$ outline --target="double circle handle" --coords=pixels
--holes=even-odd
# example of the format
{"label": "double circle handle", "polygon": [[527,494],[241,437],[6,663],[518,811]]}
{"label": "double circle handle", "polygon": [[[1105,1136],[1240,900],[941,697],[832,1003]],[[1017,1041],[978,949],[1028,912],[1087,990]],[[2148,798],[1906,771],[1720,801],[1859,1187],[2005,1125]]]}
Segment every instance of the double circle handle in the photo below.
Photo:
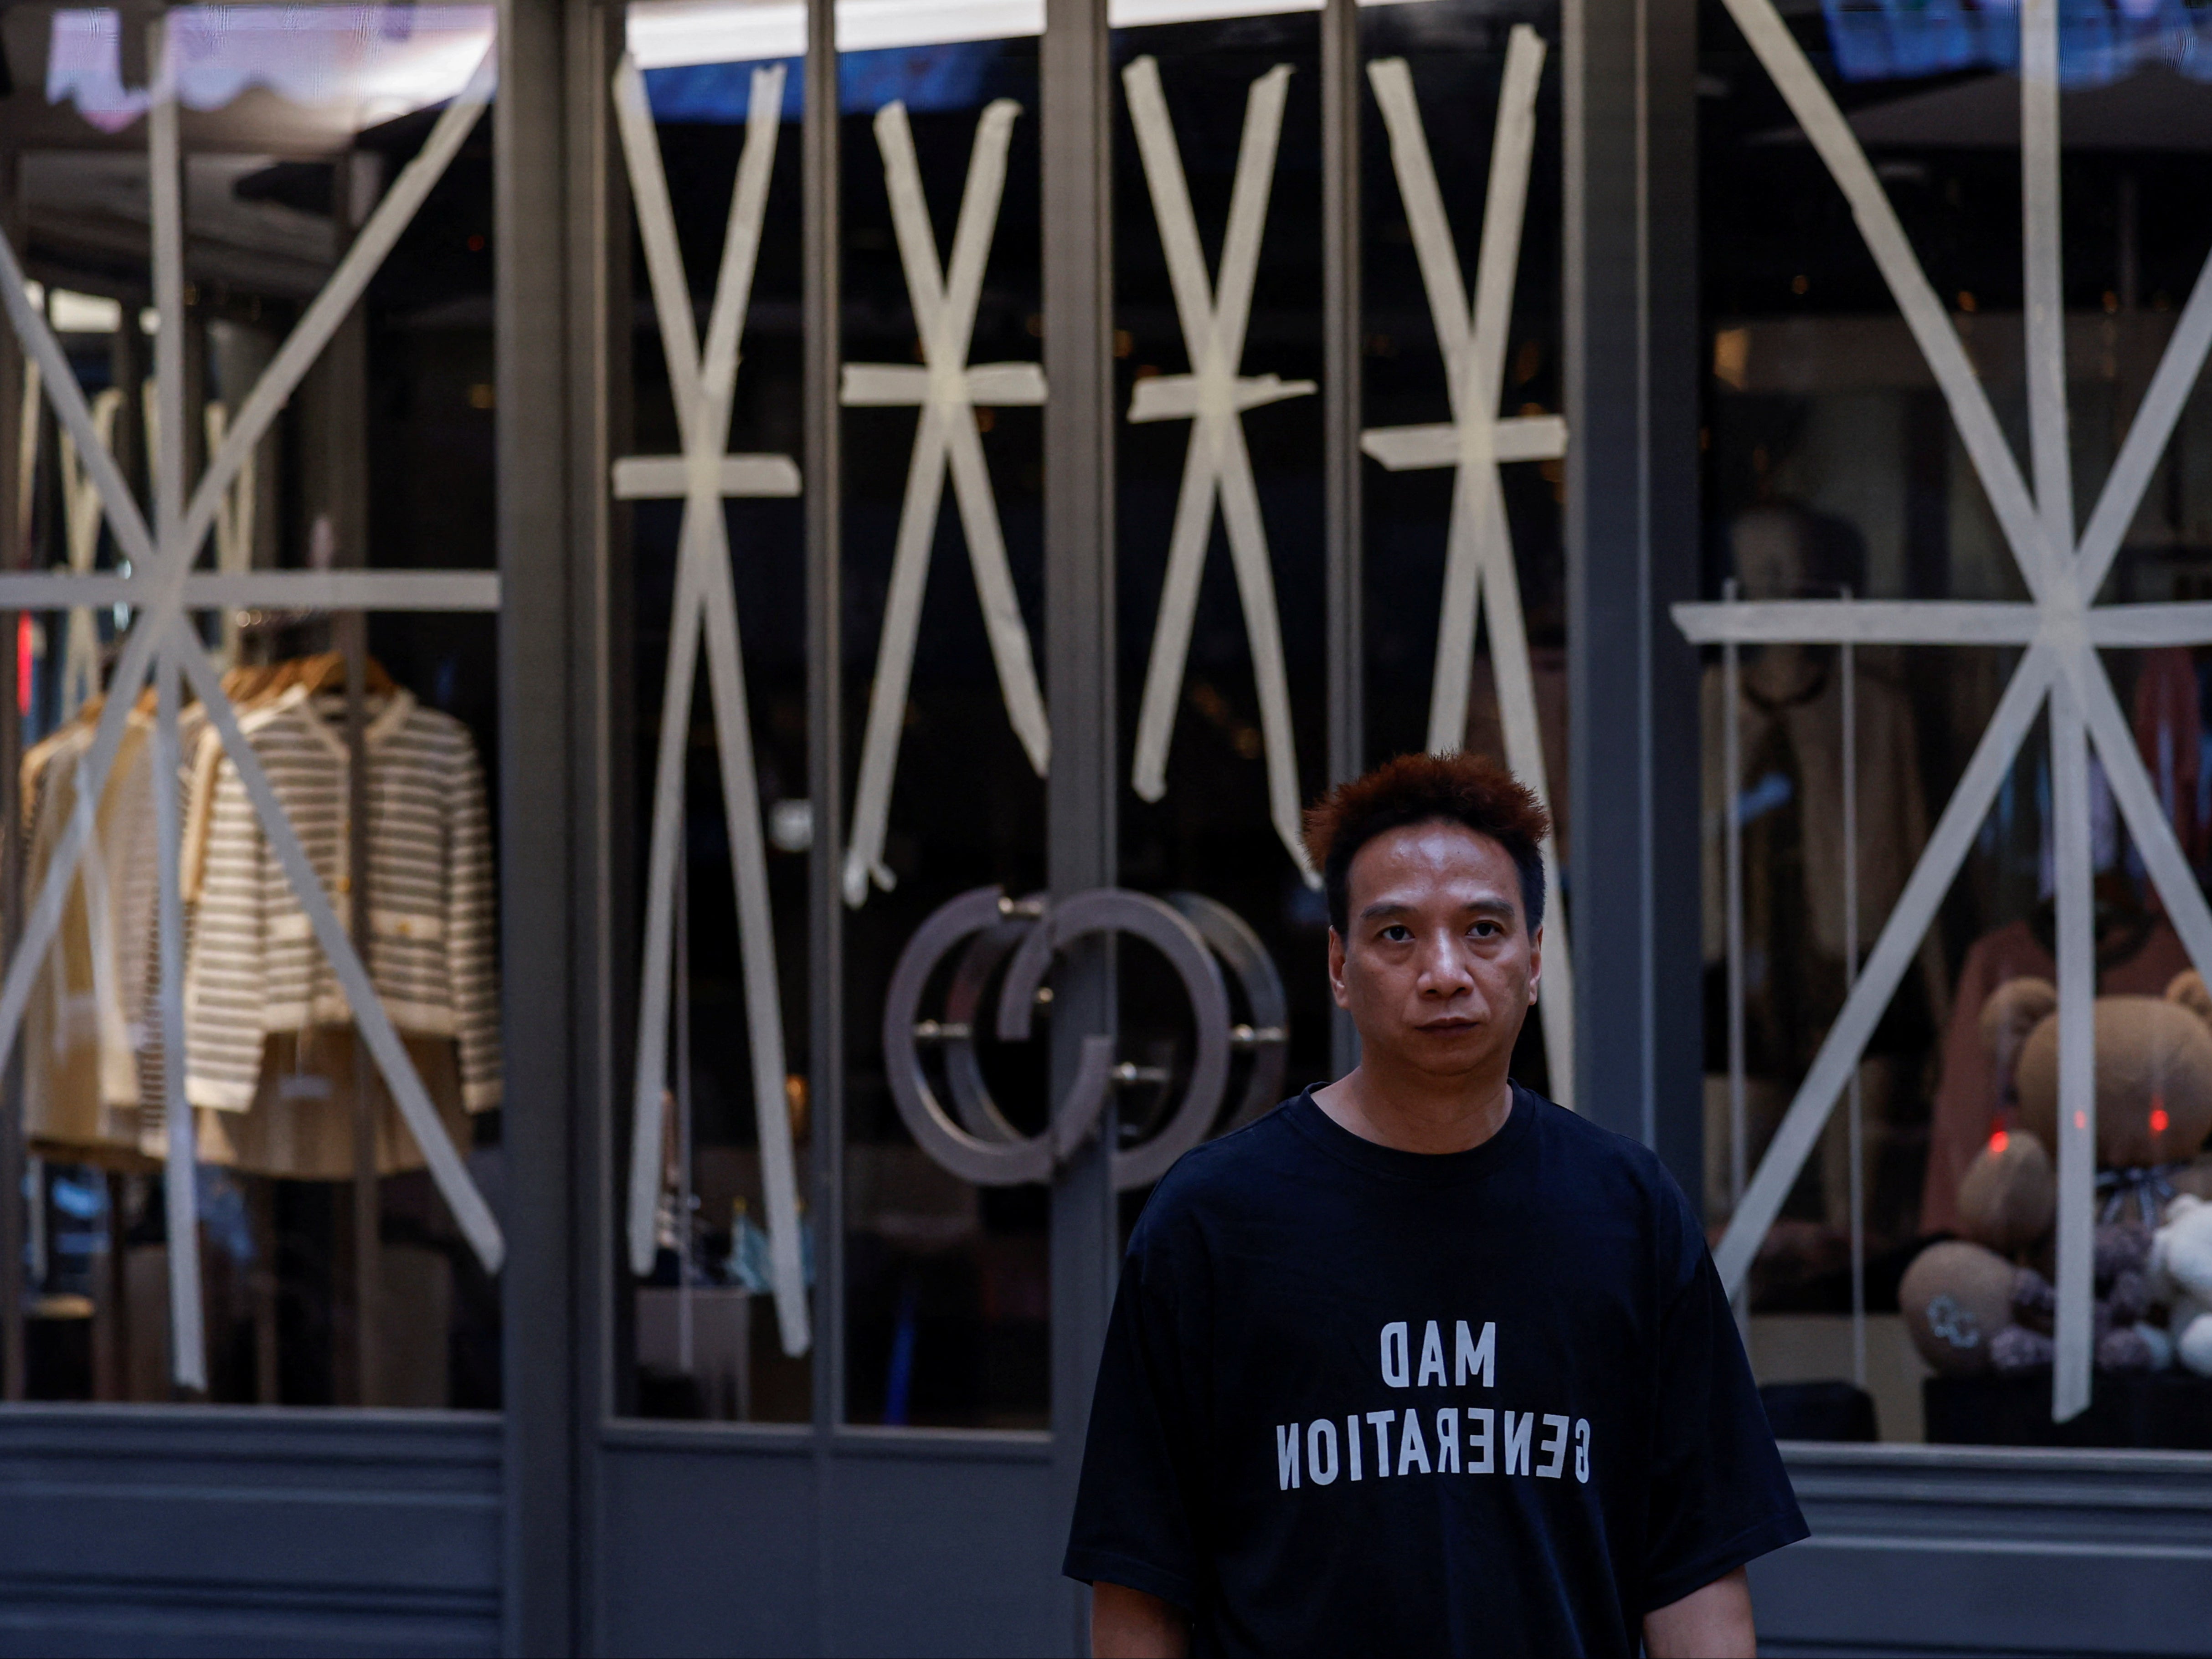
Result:
{"label": "double circle handle", "polygon": [[[1142,939],[1162,953],[1182,985],[1193,1012],[1197,1048],[1181,1099],[1161,1131],[1136,1146],[1114,1149],[1111,1171],[1117,1189],[1148,1185],[1204,1138],[1222,1103],[1233,1048],[1253,1047],[1279,1077],[1282,1035],[1279,1018],[1258,1030],[1234,1026],[1217,950],[1223,950],[1246,985],[1258,1019],[1281,1007],[1280,988],[1255,935],[1223,907],[1196,899],[1191,915],[1150,896],[1111,887],[1085,891],[1053,905],[1038,897],[1014,901],[992,885],[963,893],[933,914],[911,938],[893,973],[884,1010],[884,1043],[891,1091],[902,1119],[919,1146],[948,1171],[981,1186],[1047,1182],[1096,1130],[1118,1084],[1143,1079],[1134,1066],[1115,1065],[1114,1038],[1098,1034],[1084,1038],[1075,1075],[1042,1132],[1024,1136],[1009,1123],[988,1093],[973,1045],[989,980],[1004,966],[994,1030],[1001,1042],[1027,1041],[1053,960],[1081,939],[1118,933]],[[938,968],[957,949],[961,951],[947,992],[943,1021],[919,1018],[922,996]],[[933,1089],[920,1049],[925,1041],[943,1048],[951,1111]],[[1264,983],[1254,984],[1247,960],[1254,955],[1265,968]]]}

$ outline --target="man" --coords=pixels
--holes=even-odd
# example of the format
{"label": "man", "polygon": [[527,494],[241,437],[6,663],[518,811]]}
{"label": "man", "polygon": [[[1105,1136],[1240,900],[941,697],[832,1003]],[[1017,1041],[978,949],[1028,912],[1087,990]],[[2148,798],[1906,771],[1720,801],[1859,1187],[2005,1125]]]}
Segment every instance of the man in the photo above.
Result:
{"label": "man", "polygon": [[1308,845],[1328,890],[1331,987],[1361,1035],[1359,1066],[1182,1159],[1157,1187],[1132,1237],[1099,1376],[1066,1571],[1094,1585],[1093,1648],[1098,1655],[1471,1654],[1751,1656],[1756,1650],[1744,1564],[1806,1534],[1695,1216],[1649,1151],[1547,1102],[1508,1079],[1509,1057],[1540,981],[1545,809],[1504,771],[1468,756],[1412,756],[1337,789],[1309,815]]}

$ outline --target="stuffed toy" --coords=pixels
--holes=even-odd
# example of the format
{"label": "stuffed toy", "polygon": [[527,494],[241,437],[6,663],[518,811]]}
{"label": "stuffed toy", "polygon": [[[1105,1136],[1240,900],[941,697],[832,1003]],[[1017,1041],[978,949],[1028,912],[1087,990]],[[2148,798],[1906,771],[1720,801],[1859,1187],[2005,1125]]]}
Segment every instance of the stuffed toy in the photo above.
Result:
{"label": "stuffed toy", "polygon": [[2154,1237],[2147,1265],[2149,1292],[2168,1306],[2167,1330],[2180,1363],[2197,1375],[2212,1376],[2212,1205],[2186,1193],[2170,1200],[2164,1224]]}
{"label": "stuffed toy", "polygon": [[[2052,1362],[2055,1291],[2047,1277],[2033,1267],[2014,1264],[1983,1244],[1955,1239],[1937,1243],[1916,1258],[1899,1284],[1899,1305],[1915,1346],[1933,1370],[1944,1376],[2014,1375],[2048,1367]],[[2152,1236],[2139,1225],[2116,1223],[2096,1229],[2094,1334],[2096,1366],[2112,1371],[2158,1370],[2172,1363],[2175,1349],[2167,1332],[2146,1320],[2153,1306]],[[2207,1267],[2212,1267],[2212,1231],[2201,1240]],[[2208,1356],[2212,1356],[2212,1318],[2207,1318],[2203,1333]]]}
{"label": "stuffed toy", "polygon": [[[2178,975],[2163,997],[2102,995],[2094,1004],[2097,1164],[2111,1179],[2100,1184],[2108,1194],[2139,1199],[2138,1219],[2154,1225],[2157,1203],[2171,1194],[2170,1175],[2197,1156],[2212,1126],[2212,996],[2196,971]],[[2019,1124],[2048,1147],[2055,1146],[2058,1105],[2058,1023],[2056,989],[2042,980],[2015,980],[1998,988],[1984,1009],[1983,1029],[1993,1051],[2001,1089],[2008,1082],[2018,1103]]]}
{"label": "stuffed toy", "polygon": [[[2175,1359],[2212,1376],[2212,1205],[2191,1195],[2212,1173],[2201,1152],[2212,1123],[2212,993],[2192,970],[2177,976],[2163,997],[2100,996],[2093,1006],[2100,1216],[2094,1243],[2096,1364],[2111,1370],[2159,1370]],[[2018,1374],[2051,1364],[2056,1180],[2051,1156],[2058,1120],[2057,994],[2047,980],[2012,980],[1991,994],[1980,1018],[2001,1092],[2002,1122],[1961,1179],[1958,1205],[1962,1237],[1934,1244],[1912,1263],[1899,1286],[1900,1307],[1918,1352],[1940,1375]]]}

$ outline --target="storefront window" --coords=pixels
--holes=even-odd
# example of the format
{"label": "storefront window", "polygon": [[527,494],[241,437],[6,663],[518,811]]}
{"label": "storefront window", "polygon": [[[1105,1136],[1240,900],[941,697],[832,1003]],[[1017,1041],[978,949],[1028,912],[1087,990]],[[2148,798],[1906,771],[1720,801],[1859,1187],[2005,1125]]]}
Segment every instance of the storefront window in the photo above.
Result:
{"label": "storefront window", "polygon": [[[1779,22],[1759,3],[1707,9],[1702,60],[1706,599],[1686,626],[1709,643],[1703,690],[1707,1209],[1725,1273],[1740,1264],[1751,1350],[1779,1431],[1818,1437],[2171,1447],[2212,1445],[2212,1384],[2188,1360],[2189,1291],[2150,1258],[2176,1193],[2212,1189],[2202,1161],[2205,1000],[2186,941],[2203,908],[2207,621],[2186,603],[2212,592],[2212,414],[2196,386],[2203,347],[2185,319],[2212,235],[2212,210],[2185,137],[2212,93],[2179,70],[2196,24],[2066,21],[2047,38],[2009,8],[1954,15],[1831,6]],[[2069,1083],[2059,984],[2077,894],[2083,971],[2073,987],[2094,1058]],[[2080,581],[2090,649],[2037,632],[2057,591]]]}
{"label": "storefront window", "polygon": [[[21,1224],[27,1271],[6,1344],[11,1398],[441,1407],[497,1406],[501,1060],[496,848],[495,491],[489,6],[246,6],[137,11],[16,6],[5,16],[8,264],[6,587],[16,717],[0,740],[15,844],[5,863],[10,951],[0,1030],[9,1048],[8,1210]],[[166,573],[184,563],[179,611]]]}
{"label": "storefront window", "polygon": [[[803,36],[795,27],[684,29],[680,12],[632,8],[629,57],[611,84],[635,228],[633,428],[612,483],[629,529],[641,965],[638,1061],[624,1218],[635,1294],[629,1310],[635,1363],[623,1406],[643,1416],[803,1422],[810,1414],[808,1290],[812,1255],[800,1176],[811,1131],[805,1070],[805,855],[813,838],[805,762],[805,564],[799,470],[801,381],[799,143]],[[704,458],[712,485],[688,500],[687,458]]]}
{"label": "storefront window", "polygon": [[[1036,1183],[975,1185],[946,1170],[908,1133],[894,1103],[883,1032],[886,994],[895,969],[923,922],[958,894],[992,884],[1016,901],[1043,886],[1049,727],[1042,690],[1042,319],[1037,44],[1034,35],[945,42],[942,18],[920,5],[902,11],[902,33],[842,20],[846,688],[849,795],[844,867],[848,1036],[846,1178],[847,1420],[857,1424],[1042,1429],[1048,1419],[1048,1189]],[[983,1036],[969,1049],[981,1086],[1017,1133],[1033,1133],[1044,1120],[1041,1042],[998,1044]],[[958,961],[945,961],[921,1006],[933,1012]]]}

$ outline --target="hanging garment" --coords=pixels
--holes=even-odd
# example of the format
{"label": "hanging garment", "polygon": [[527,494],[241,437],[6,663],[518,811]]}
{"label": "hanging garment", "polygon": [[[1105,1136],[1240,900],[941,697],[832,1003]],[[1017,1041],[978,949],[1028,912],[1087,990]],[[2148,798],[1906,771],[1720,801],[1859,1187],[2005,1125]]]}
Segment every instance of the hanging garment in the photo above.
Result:
{"label": "hanging garment", "polygon": [[[454,1039],[465,1107],[476,1111],[498,1104],[501,1091],[493,873],[483,773],[466,728],[450,715],[422,707],[404,690],[393,693],[368,725],[369,896],[368,969],[392,1021],[403,1033]],[[254,1107],[262,1079],[266,1035],[349,1023],[350,1011],[266,838],[232,759],[218,763],[210,812],[204,881],[186,978],[187,1095],[193,1103],[240,1113]],[[246,720],[246,735],[342,922],[353,924],[348,823],[348,753],[342,732],[319,702],[295,689]]]}
{"label": "hanging garment", "polygon": [[[94,813],[93,832],[68,887],[62,918],[24,1014],[25,1134],[34,1147],[94,1155],[136,1150],[138,1095],[136,1050],[147,991],[138,942],[151,918],[153,893],[137,841],[143,821],[150,817],[150,722],[133,714],[126,726],[108,781]],[[26,761],[26,795],[30,803],[26,890],[38,891],[78,805],[79,763],[92,745],[93,728],[78,721],[36,747]]]}
{"label": "hanging garment", "polygon": [[[2057,969],[2051,948],[2024,919],[1985,934],[1970,946],[1960,974],[1942,1046],[1941,1078],[1933,1108],[1920,1226],[1923,1234],[1958,1231],[1958,1187],[2001,1109],[1992,1060],[1979,1028],[1982,1008],[1991,993],[2011,979],[2033,976],[2056,981]],[[2162,995],[2170,980],[2190,965],[2186,952],[2171,924],[2162,916],[2106,932],[2099,942],[2099,994]]]}
{"label": "hanging garment", "polygon": [[[367,1075],[374,1095],[375,1172],[384,1176],[424,1167],[426,1160],[374,1066],[361,1051],[353,1027],[341,1025],[269,1033],[255,1100],[246,1112],[198,1109],[199,1159],[246,1173],[294,1180],[340,1182],[355,1177],[355,1106],[357,1080]],[[450,1139],[464,1150],[472,1142],[453,1039],[410,1036],[401,1038]],[[147,1150],[157,1157],[163,1149],[158,1140]]]}

